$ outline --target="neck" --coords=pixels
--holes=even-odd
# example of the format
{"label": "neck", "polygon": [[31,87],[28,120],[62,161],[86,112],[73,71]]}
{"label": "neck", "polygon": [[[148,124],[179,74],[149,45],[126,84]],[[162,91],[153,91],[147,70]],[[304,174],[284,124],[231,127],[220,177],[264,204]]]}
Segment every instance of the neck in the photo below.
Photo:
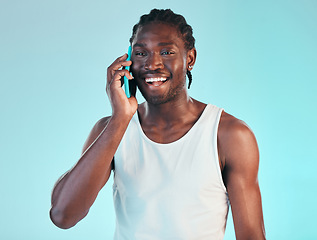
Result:
{"label": "neck", "polygon": [[173,121],[177,121],[188,112],[190,107],[193,103],[193,99],[188,96],[186,96],[180,101],[173,101],[162,104],[153,104],[146,102],[144,106],[145,114],[144,116],[149,120],[152,120],[156,122],[161,121],[169,122]]}
{"label": "neck", "polygon": [[146,102],[140,105],[138,111],[140,122],[147,125],[166,126],[171,126],[175,124],[180,124],[189,120],[187,119],[197,118],[201,113],[206,105],[191,98],[188,94],[184,94],[182,97],[177,99],[177,101],[172,101],[162,104],[153,104]]}
{"label": "neck", "polygon": [[160,143],[169,143],[174,141],[182,137],[185,133],[189,131],[201,115],[206,105],[206,104],[197,101],[189,97],[188,97],[182,101],[173,101],[163,104],[157,105],[146,102],[140,105],[138,110],[139,118],[140,123],[143,131],[151,140]]}

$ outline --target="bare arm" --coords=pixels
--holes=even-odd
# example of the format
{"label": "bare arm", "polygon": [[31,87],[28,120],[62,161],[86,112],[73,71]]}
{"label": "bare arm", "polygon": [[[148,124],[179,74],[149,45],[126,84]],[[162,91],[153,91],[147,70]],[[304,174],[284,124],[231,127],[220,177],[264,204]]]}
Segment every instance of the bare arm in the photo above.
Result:
{"label": "bare arm", "polygon": [[265,239],[265,234],[262,209],[261,196],[258,181],[259,153],[257,143],[254,135],[250,129],[241,121],[224,112],[219,128],[219,145],[220,159],[224,167],[223,172],[224,181],[227,189],[231,206],[237,240],[244,240],[248,239],[252,240]]}
{"label": "bare arm", "polygon": [[54,187],[52,195],[52,206],[50,212],[50,216],[55,225],[61,228],[69,228],[75,225],[79,221],[86,216],[91,206],[95,200],[99,192],[108,180],[111,172],[111,162],[118,146],[131,119],[137,108],[137,102],[134,96],[128,99],[121,87],[121,79],[124,74],[130,79],[133,77],[125,70],[120,67],[130,65],[130,61],[125,61],[126,54],[116,60],[108,69],[107,76],[107,93],[112,106],[113,113],[111,117],[104,118],[97,122],[90,134],[83,148],[83,153],[76,165],[59,179]]}

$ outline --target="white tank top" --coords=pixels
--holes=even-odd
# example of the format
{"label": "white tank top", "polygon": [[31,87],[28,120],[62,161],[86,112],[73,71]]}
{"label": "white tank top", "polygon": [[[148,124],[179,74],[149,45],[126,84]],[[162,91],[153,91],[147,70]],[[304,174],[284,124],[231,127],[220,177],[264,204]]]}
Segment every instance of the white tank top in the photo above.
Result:
{"label": "white tank top", "polygon": [[222,109],[212,105],[208,104],[199,119],[183,137],[173,143],[162,144],[151,141],[142,130],[137,114],[134,115],[115,154],[115,170],[113,190],[114,204],[117,218],[114,239],[119,240],[214,240],[223,239],[226,224],[228,209],[228,199],[226,189],[223,183],[219,164],[217,148],[217,132]]}

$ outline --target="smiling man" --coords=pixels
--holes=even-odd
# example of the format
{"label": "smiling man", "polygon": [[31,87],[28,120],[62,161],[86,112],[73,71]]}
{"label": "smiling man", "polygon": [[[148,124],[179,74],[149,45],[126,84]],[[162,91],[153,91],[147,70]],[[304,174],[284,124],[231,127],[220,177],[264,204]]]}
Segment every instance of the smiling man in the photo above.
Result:
{"label": "smiling man", "polygon": [[[257,177],[259,162],[259,152],[254,135],[244,122],[235,118],[214,105],[202,103],[190,97],[187,90],[186,74],[191,84],[192,78],[191,74],[196,58],[195,40],[192,34],[192,29],[181,15],[177,15],[170,10],[160,10],[154,9],[147,15],[143,15],[134,27],[131,39],[132,52],[131,61],[126,61],[126,54],[114,61],[107,71],[107,92],[112,108],[112,115],[99,120],[92,130],[84,146],[82,156],[74,167],[60,178],[54,188],[52,195],[51,219],[60,228],[69,228],[85,217],[99,192],[109,179],[110,173],[114,170],[113,196],[117,219],[115,239],[158,239],[162,240],[169,239],[209,240],[223,239],[230,201],[237,239],[265,239],[260,192]],[[122,79],[125,75],[131,81],[132,96],[127,98],[121,86]],[[140,90],[146,101],[139,105],[135,97],[136,87]],[[123,68],[130,65],[132,74]]]}

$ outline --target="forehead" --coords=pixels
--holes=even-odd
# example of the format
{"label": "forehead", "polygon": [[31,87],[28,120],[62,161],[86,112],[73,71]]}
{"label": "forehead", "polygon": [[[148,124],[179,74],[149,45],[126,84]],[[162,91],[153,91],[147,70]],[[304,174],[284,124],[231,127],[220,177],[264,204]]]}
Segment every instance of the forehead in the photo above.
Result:
{"label": "forehead", "polygon": [[180,47],[180,46],[184,46],[184,43],[176,27],[168,24],[163,23],[159,23],[155,22],[157,23],[150,23],[143,26],[138,29],[132,44],[139,43],[163,43],[165,42],[172,43]]}

